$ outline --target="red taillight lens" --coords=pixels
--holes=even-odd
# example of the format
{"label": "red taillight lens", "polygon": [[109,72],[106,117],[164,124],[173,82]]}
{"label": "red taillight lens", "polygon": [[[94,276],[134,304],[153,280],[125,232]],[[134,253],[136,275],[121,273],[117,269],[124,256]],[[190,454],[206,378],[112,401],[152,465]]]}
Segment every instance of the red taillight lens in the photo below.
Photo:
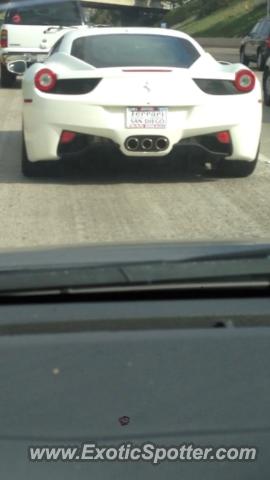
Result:
{"label": "red taillight lens", "polygon": [[268,37],[265,42],[267,48],[270,48],[270,37]]}
{"label": "red taillight lens", "polygon": [[45,69],[41,69],[35,76],[34,80],[36,88],[43,92],[50,92],[55,86],[57,82],[57,76],[54,72],[49,69],[43,68]]}
{"label": "red taillight lens", "polygon": [[63,131],[60,138],[60,143],[63,144],[67,144],[73,141],[76,136],[76,133],[69,131]]}
{"label": "red taillight lens", "polygon": [[0,40],[0,44],[1,48],[7,48],[8,46],[8,31],[6,29],[2,29],[1,32]]}
{"label": "red taillight lens", "polygon": [[243,92],[249,92],[253,90],[255,85],[256,78],[253,72],[249,70],[241,70],[236,73],[234,84],[238,91]]}
{"label": "red taillight lens", "polygon": [[216,137],[219,142],[223,144],[229,144],[231,143],[231,139],[230,134],[228,131],[224,131],[216,134]]}

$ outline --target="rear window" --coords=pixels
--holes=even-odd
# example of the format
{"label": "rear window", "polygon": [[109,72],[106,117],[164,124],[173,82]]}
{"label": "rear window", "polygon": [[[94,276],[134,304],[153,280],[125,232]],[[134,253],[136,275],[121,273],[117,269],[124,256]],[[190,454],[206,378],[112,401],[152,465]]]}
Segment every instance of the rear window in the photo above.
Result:
{"label": "rear window", "polygon": [[188,40],[175,37],[162,35],[126,34],[107,34],[105,35],[92,35],[88,37],[80,37],[73,42],[71,54],[76,57],[97,68],[130,66],[169,67],[189,68],[200,56],[199,52]]}
{"label": "rear window", "polygon": [[26,25],[55,25],[63,26],[78,25],[82,23],[81,12],[78,2],[66,1],[67,2],[51,3],[49,2],[44,4],[19,7],[8,10],[5,19],[5,23],[9,24]]}

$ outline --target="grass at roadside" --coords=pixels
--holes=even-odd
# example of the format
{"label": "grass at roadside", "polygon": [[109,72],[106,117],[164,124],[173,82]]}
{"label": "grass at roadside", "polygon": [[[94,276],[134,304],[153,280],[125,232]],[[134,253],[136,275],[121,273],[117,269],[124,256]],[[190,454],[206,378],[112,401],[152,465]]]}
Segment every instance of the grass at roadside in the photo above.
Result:
{"label": "grass at roadside", "polygon": [[[176,28],[194,36],[201,37],[241,37],[248,33],[257,21],[259,19],[266,15],[266,5],[260,5],[252,9],[246,10],[244,2],[242,1],[235,3],[228,8],[221,9],[206,17],[201,19],[192,18],[185,20],[185,21],[174,26]],[[174,25],[171,11],[170,25]],[[179,19],[179,11],[177,17]]]}

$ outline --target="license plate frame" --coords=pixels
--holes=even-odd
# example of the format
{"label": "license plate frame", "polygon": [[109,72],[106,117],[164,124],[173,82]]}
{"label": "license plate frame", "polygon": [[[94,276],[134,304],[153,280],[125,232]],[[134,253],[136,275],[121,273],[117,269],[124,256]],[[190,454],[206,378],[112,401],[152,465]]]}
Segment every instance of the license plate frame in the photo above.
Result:
{"label": "license plate frame", "polygon": [[164,129],[167,127],[168,115],[168,107],[147,107],[126,107],[126,129]]}

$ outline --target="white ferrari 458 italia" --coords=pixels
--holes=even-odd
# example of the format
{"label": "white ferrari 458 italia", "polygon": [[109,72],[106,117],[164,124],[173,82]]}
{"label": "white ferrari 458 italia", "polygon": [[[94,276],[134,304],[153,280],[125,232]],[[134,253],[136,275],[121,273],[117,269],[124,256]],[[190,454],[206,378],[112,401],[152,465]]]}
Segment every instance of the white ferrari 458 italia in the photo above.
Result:
{"label": "white ferrari 458 italia", "polygon": [[[199,151],[205,162],[214,165],[220,175],[240,177],[248,176],[254,171],[259,153],[262,119],[262,99],[261,86],[254,73],[242,64],[229,64],[217,61],[189,36],[178,31],[152,28],[115,28],[92,28],[67,32],[56,44],[44,63],[36,63],[27,69],[20,60],[9,64],[10,70],[17,73],[25,71],[22,83],[23,97],[23,132],[22,171],[27,176],[37,174],[43,161],[54,162],[88,150],[97,141],[111,142],[126,156],[158,157],[167,155],[174,150],[178,152],[180,164],[181,149],[193,151],[195,156]],[[194,155],[188,155],[190,162]]]}

